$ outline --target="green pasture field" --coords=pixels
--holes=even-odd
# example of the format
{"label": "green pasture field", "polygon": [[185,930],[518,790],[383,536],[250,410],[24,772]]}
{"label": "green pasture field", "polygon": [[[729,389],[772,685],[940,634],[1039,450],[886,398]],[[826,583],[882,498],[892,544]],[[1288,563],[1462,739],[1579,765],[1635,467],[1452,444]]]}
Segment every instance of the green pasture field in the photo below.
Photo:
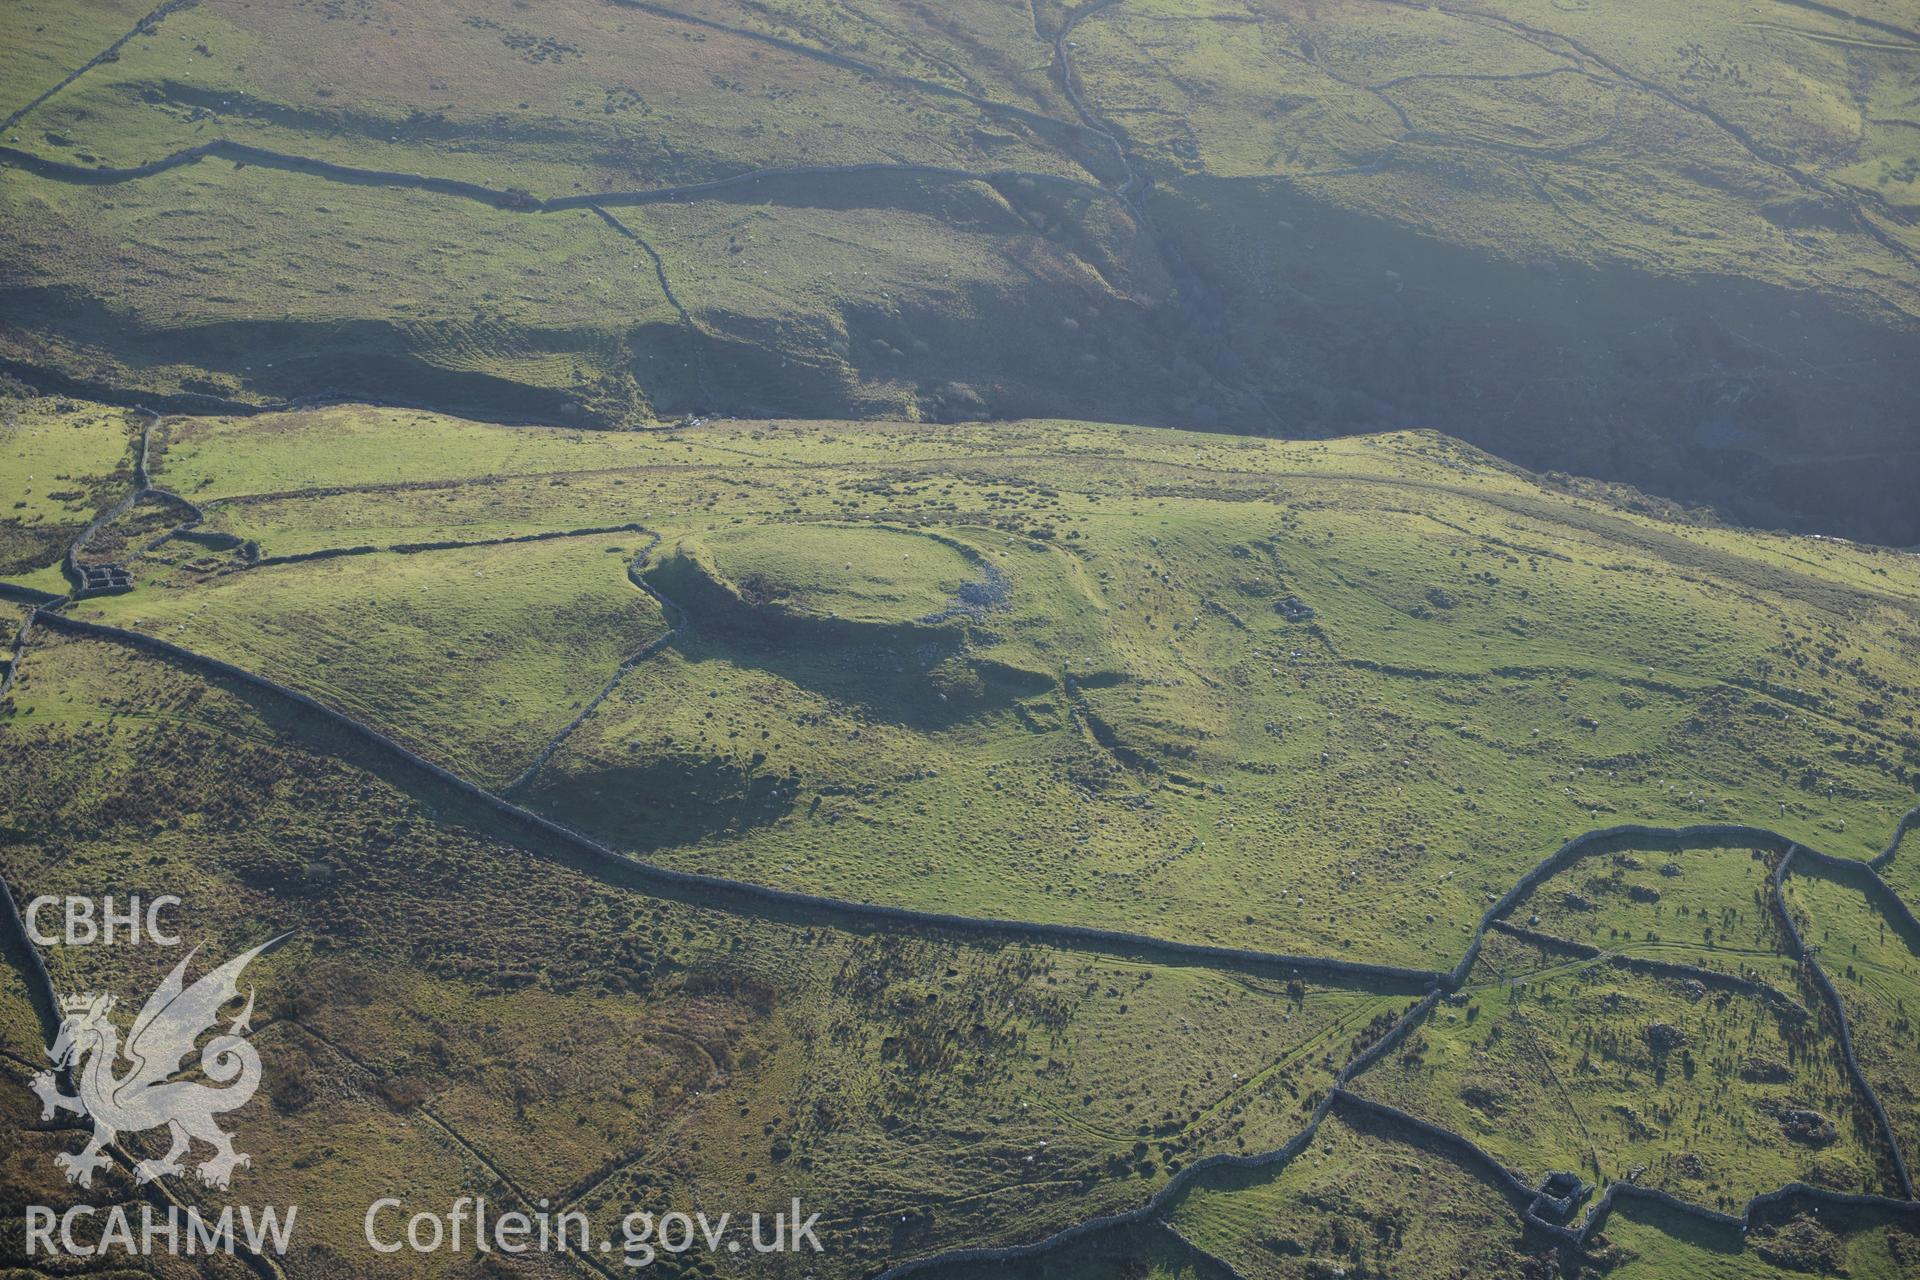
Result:
{"label": "green pasture field", "polygon": [[908,623],[945,610],[961,588],[978,576],[981,553],[964,554],[957,545],[910,531],[881,527],[845,529],[814,525],[786,529],[768,526],[717,532],[688,550],[711,557],[720,582],[755,604],[817,617],[876,624]]}
{"label": "green pasture field", "polygon": [[[648,261],[587,210],[536,218],[457,200],[444,209],[418,192],[319,184],[296,174],[211,160],[118,189],[105,201],[92,191],[9,172],[1,195],[13,233],[25,252],[17,284],[59,290],[78,285],[83,272],[108,324],[183,331],[240,364],[230,374],[203,380],[202,391],[254,381],[270,389],[306,361],[397,358],[390,335],[425,325],[417,345],[432,348],[429,363],[452,374],[471,369],[535,387],[573,384],[575,368],[598,370],[606,364],[605,345],[630,329],[677,324]],[[293,342],[261,344],[251,324],[288,334],[307,326],[329,327],[336,335],[333,351]],[[577,282],[564,299],[541,298],[523,287],[530,275],[562,272]],[[196,261],[196,253],[215,243],[222,249],[218,265]]]}
{"label": "green pasture field", "polygon": [[[1052,125],[1049,138],[1024,121],[957,96],[981,88],[945,68],[900,69],[904,80],[878,80],[820,57],[637,7],[566,2],[532,13],[508,3],[420,5],[383,22],[361,22],[338,10],[308,9],[269,15],[246,4],[210,0],[169,16],[37,112],[23,143],[51,157],[135,165],[215,137],[359,166],[431,174],[557,197],[587,191],[663,188],[793,163],[797,153],[822,166],[893,159],[961,169],[1027,169],[1083,176],[1057,144],[1069,127]],[[1032,106],[989,85],[983,95],[1032,112]]]}
{"label": "green pasture field", "polygon": [[[1706,1207],[1735,1212],[1752,1196],[1795,1180],[1847,1190],[1882,1191],[1870,1118],[1854,1097],[1834,1040],[1810,1013],[1784,1011],[1748,995],[1687,990],[1684,979],[1655,978],[1595,964],[1575,971],[1470,986],[1466,1002],[1443,1008],[1357,1085],[1360,1092],[1471,1137],[1532,1182],[1562,1168],[1600,1185],[1630,1177]],[[1796,1127],[1795,1115],[1808,1110],[1821,1118]]]}
{"label": "green pasture field", "polygon": [[158,579],[131,594],[81,602],[76,615],[139,630],[284,681],[393,736],[427,757],[490,784],[506,782],[611,678],[620,662],[667,630],[657,604],[625,578],[626,565],[642,548],[628,534],[625,541],[600,537],[400,555],[368,555],[257,568],[191,585]]}
{"label": "green pasture field", "polygon": [[[1835,11],[1799,8],[1774,20],[1729,2],[1627,14],[1541,0],[1514,0],[1472,13],[1407,6],[1344,6],[1301,12],[1288,5],[1200,6],[1129,2],[1095,14],[1075,29],[1084,49],[1076,63],[1090,90],[1166,178],[1288,179],[1339,205],[1379,212],[1451,241],[1474,241],[1500,255],[1531,252],[1647,265],[1660,272],[1764,273],[1883,289],[1892,258],[1861,226],[1828,213],[1857,198],[1864,218],[1912,251],[1915,241],[1891,208],[1912,202],[1898,176],[1913,139],[1871,106],[1912,90],[1920,32],[1878,32]],[[1912,311],[1911,290],[1897,285],[1886,304]]]}
{"label": "green pasture field", "polygon": [[98,511],[108,506],[129,488],[140,419],[121,410],[67,401],[31,400],[0,404],[0,494],[7,498],[0,510],[0,573],[15,581],[61,593],[57,566],[68,544]]}
{"label": "green pasture field", "polygon": [[1249,1278],[1324,1276],[1337,1266],[1352,1274],[1519,1277],[1544,1250],[1526,1237],[1505,1198],[1479,1174],[1436,1148],[1399,1139],[1362,1114],[1337,1113],[1329,1117],[1296,1159],[1271,1169],[1211,1173],[1197,1180],[1169,1209],[1166,1220],[1185,1237]]}
{"label": "green pasture field", "polygon": [[1854,1217],[1823,1210],[1818,1215],[1802,1211],[1748,1234],[1743,1244],[1733,1233],[1712,1230],[1660,1206],[1634,1202],[1621,1207],[1605,1226],[1615,1268],[1607,1274],[1641,1280],[1681,1275],[1709,1280],[1783,1280],[1808,1274],[1842,1274],[1869,1280],[1892,1280],[1910,1273],[1919,1257],[1920,1237],[1905,1222],[1889,1222],[1868,1213]]}
{"label": "green pasture field", "polygon": [[1786,898],[1799,916],[1804,937],[1842,998],[1864,1074],[1887,1111],[1904,1150],[1910,1150],[1920,1134],[1920,1034],[1913,1021],[1920,1008],[1920,939],[1904,936],[1898,921],[1855,886],[1802,864],[1786,882]]}
{"label": "green pasture field", "polygon": [[8,6],[0,20],[0,110],[10,116],[59,84],[67,75],[131,29],[154,7],[145,0],[87,0],[79,4],[56,4],[49,0],[33,0]]}
{"label": "green pasture field", "polygon": [[1211,1273],[1210,1265],[1194,1257],[1192,1251],[1171,1238],[1162,1227],[1100,1232],[1092,1238],[1030,1258],[1006,1262],[937,1264],[923,1272],[933,1280],[985,1280],[989,1277],[1011,1280],[1105,1280],[1116,1275],[1146,1280],[1200,1280]]}
{"label": "green pasture field", "polygon": [[[1301,1158],[1272,1173],[1217,1175],[1201,1181],[1174,1206],[1167,1219],[1188,1238],[1246,1275],[1275,1280],[1325,1276],[1337,1265],[1350,1274],[1527,1277],[1557,1265],[1550,1240],[1522,1229],[1502,1195],[1453,1153],[1404,1137],[1359,1114],[1331,1116]],[[1572,1269],[1581,1276],[1712,1277],[1716,1280],[1770,1280],[1823,1269],[1871,1278],[1899,1276],[1913,1258],[1914,1232],[1871,1214],[1810,1216],[1803,1211],[1763,1224],[1743,1247],[1738,1231],[1716,1230],[1656,1205],[1623,1199]]]}
{"label": "green pasture field", "polygon": [[[367,1271],[361,1216],[375,1196],[580,1209],[601,1238],[629,1211],[819,1209],[824,1255],[660,1260],[667,1279],[863,1280],[915,1259],[946,1280],[1427,1280],[1767,1280],[1920,1275],[1920,1217],[1790,1198],[1733,1227],[1627,1199],[1582,1245],[1561,1247],[1458,1150],[1330,1092],[1361,1053],[1382,1049],[1345,1087],[1469,1138],[1530,1183],[1557,1169],[1731,1214],[1783,1184],[1899,1196],[1893,1146],[1920,1168],[1920,945],[1865,869],[1793,861],[1781,897],[1838,1002],[1790,945],[1770,892],[1783,841],[1862,865],[1920,904],[1920,835],[1878,859],[1920,796],[1920,358],[1920,22],[1911,3],[1292,0],[420,0],[407,4],[12,0],[0,25],[0,585],[0,825],[0,876],[16,902],[37,894],[176,894],[200,963],[290,933],[250,974],[265,1084],[232,1119],[253,1161],[226,1191],[174,1179],[191,1203],[302,1205],[288,1280]],[[0,965],[0,1204],[138,1204],[154,1194],[117,1169],[78,1189],[50,1163],[79,1132],[38,1118],[35,968],[13,942]],[[151,991],[177,957],[161,948],[42,946],[58,994]],[[1777,840],[1630,838],[1560,867],[1485,929],[1486,911],[1569,838],[1623,824],[1764,826]],[[1032,1243],[1159,1198],[1154,1212],[1013,1261],[959,1261],[953,1250]],[[502,1274],[519,1264],[450,1254],[375,1258],[382,1277]],[[272,686],[339,712],[492,795],[475,796]],[[539,1277],[626,1271],[611,1255],[527,1263]],[[1299,1154],[1250,1169],[1201,1162],[1281,1150],[1329,1105]],[[0,1214],[0,1269],[45,1270]],[[85,633],[54,617],[133,630],[186,652]]]}
{"label": "green pasture field", "polygon": [[1608,954],[1687,964],[1735,974],[1756,974],[1780,989],[1790,990],[1796,985],[1777,918],[1769,902],[1773,858],[1738,846],[1720,848],[1623,850],[1586,858],[1543,882],[1510,912],[1509,922],[1552,936],[1598,948]]}
{"label": "green pasture field", "polygon": [[[1916,575],[1903,559],[1848,543],[1758,534],[1638,507],[1620,492],[1537,477],[1430,432],[1303,443],[1214,438],[1056,420],[987,425],[716,420],[630,434],[482,425],[413,410],[342,407],[213,419],[170,415],[155,433],[152,482],[204,505],[203,523],[156,499],[101,530],[88,554],[128,564],[134,589],[65,606],[277,679],[556,820],[645,860],[833,898],[1437,971],[1457,962],[1487,904],[1566,838],[1611,823],[1753,822],[1842,857],[1872,857],[1911,802]],[[629,1207],[805,1200],[828,1208],[838,1276],[981,1242],[1036,1240],[1092,1215],[1128,1212],[1206,1155],[1273,1151],[1299,1131],[1341,1067],[1407,1012],[1420,987],[861,924],[709,891],[686,896],[499,817],[269,695],[46,624],[27,647],[4,717],[11,886],[182,891],[215,950],[293,925],[302,940],[261,971],[279,1002],[261,1044],[288,1067],[247,1115],[278,1153],[261,1173],[314,1207],[315,1250],[350,1244],[376,1184],[574,1203],[605,1228]],[[1884,1191],[1887,1164],[1813,992],[1783,954],[1763,897],[1770,864],[1745,847],[1670,848],[1648,839],[1574,862],[1537,888],[1508,919],[1609,953],[1595,962],[1493,931],[1457,1002],[1442,1002],[1353,1087],[1469,1136],[1531,1178],[1566,1167],[1597,1183],[1631,1177],[1721,1210],[1789,1180]],[[1297,1161],[1254,1177],[1207,1175],[1168,1210],[1185,1239],[1255,1275],[1304,1275],[1339,1258],[1525,1275],[1543,1253],[1476,1178],[1342,1111]],[[1788,891],[1848,1002],[1864,1064],[1904,1136],[1912,1127],[1901,951],[1842,891],[1796,873]],[[1024,1262],[1028,1275],[1212,1266],[1153,1221]],[[1869,1274],[1903,1245],[1879,1223],[1826,1238],[1787,1219],[1734,1260],[1844,1254]],[[130,420],[82,405],[63,418],[118,423],[120,451],[62,522],[110,506],[129,484]],[[61,985],[151,983],[147,957],[56,956]],[[1627,969],[1614,960],[1691,964],[1768,983],[1776,1001]],[[1620,1253],[1605,1234],[1582,1265],[1624,1266],[1695,1247],[1678,1227]]]}

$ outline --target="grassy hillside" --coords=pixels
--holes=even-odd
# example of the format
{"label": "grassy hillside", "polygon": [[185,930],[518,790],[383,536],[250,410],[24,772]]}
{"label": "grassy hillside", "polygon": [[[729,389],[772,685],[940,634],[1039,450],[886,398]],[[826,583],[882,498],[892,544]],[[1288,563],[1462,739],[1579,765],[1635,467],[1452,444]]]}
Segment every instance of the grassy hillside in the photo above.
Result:
{"label": "grassy hillside", "polygon": [[660,637],[667,629],[658,606],[619,572],[640,546],[599,537],[407,555],[352,556],[203,577],[189,562],[178,577],[158,575],[142,590],[89,605],[81,614],[117,626],[129,626],[304,687],[454,769],[495,785],[512,777],[615,671],[622,659]]}
{"label": "grassy hillside", "polygon": [[[313,1219],[302,1269],[357,1246],[361,1213],[377,1189],[485,1187],[497,1195],[581,1206],[607,1230],[633,1204],[686,1205],[718,1197],[761,1206],[798,1196],[828,1208],[831,1274],[860,1275],[883,1259],[1030,1233],[1063,1219],[1136,1206],[1184,1163],[1215,1150],[1262,1150],[1284,1140],[1355,1034],[1408,999],[1359,986],[1295,984],[1052,947],[999,947],[959,935],[826,927],[787,915],[649,893],[639,879],[514,826],[272,698],[92,639],[37,643],[2,742],[14,778],[5,820],[32,835],[6,852],[6,879],[24,893],[76,891],[109,875],[126,891],[182,890],[182,926],[220,949],[287,927],[297,940],[261,966],[261,989],[277,993],[260,1045],[277,1062],[277,1082],[235,1119],[259,1135],[251,1186],[272,1185]],[[97,948],[53,957],[62,990],[156,981],[154,950]],[[149,853],[130,875],[122,851],[135,838]]]}
{"label": "grassy hillside", "polygon": [[[478,779],[501,785],[553,750],[516,791],[549,815],[667,864],[862,901],[1091,924],[1138,916],[1171,939],[1447,968],[1488,896],[1569,835],[1613,822],[1759,821],[1837,855],[1869,857],[1913,798],[1916,571],[1909,556],[1669,522],[1553,487],[1442,438],[1412,433],[1325,444],[1218,440],[1054,422],[953,427],[723,422],[666,434],[553,433],[486,426],[406,411],[343,410],[164,425],[152,465],[156,481],[205,504],[196,542],[173,541],[137,564],[137,591],[80,603],[75,616],[135,627],[275,677]],[[669,624],[628,575],[633,567],[687,625],[589,706],[620,666]],[[332,548],[393,548],[374,554],[275,562]],[[546,541],[497,542],[578,527],[616,530]],[[253,548],[208,551],[221,534]],[[493,545],[407,550],[427,541]]]}
{"label": "grassy hillside", "polygon": [[1920,159],[1914,107],[1920,27],[1900,6],[1692,4],[1683,12],[1513,0],[1488,5],[1340,4],[824,5],[813,0],[426,4],[395,12],[202,0],[138,15],[101,3],[48,23],[46,3],[16,5],[3,20],[20,87],[0,144],[0,360],[46,387],[267,402],[327,392],[516,419],[630,425],[704,412],[956,420],[1064,415],[1275,435],[1436,427],[1533,466],[1621,480],[1754,521],[1913,544],[1916,458],[1904,410],[1914,397]]}
{"label": "grassy hillside", "polygon": [[[554,436],[403,413],[341,411],[172,428],[158,479],[207,503],[208,527],[258,539],[262,555],[416,539],[478,539],[634,521],[661,536],[640,574],[689,617],[689,629],[613,689],[525,787],[538,809],[671,863],[862,900],[1094,923],[1154,901],[1154,934],[1276,949],[1342,953],[1366,940],[1379,959],[1446,968],[1485,897],[1569,834],[1616,821],[1761,821],[1833,853],[1872,855],[1912,796],[1913,572],[1907,556],[1672,524],[1538,483],[1443,439],[1405,435],[1315,446],[1200,439],[1047,422],[956,428],[723,424],[661,436]],[[420,648],[400,634],[358,640],[372,661],[275,666],[275,675],[376,723],[406,723],[373,680]],[[156,596],[212,627],[230,581],[334,592],[387,560],[354,557],[231,572]],[[561,555],[618,594],[641,534],[392,557],[421,570],[445,556],[529,567]],[[460,594],[408,601],[423,628],[477,629]],[[139,592],[84,609],[122,620],[160,617]],[[502,620],[498,658],[544,651]],[[389,438],[407,487],[377,482]],[[320,447],[339,421],[354,449]],[[1280,910],[1247,912],[1250,889]]]}
{"label": "grassy hillside", "polygon": [[1172,1208],[1167,1221],[1186,1238],[1249,1277],[1295,1277],[1328,1274],[1335,1266],[1352,1273],[1524,1277],[1552,1264],[1552,1250],[1517,1227],[1506,1201],[1471,1169],[1428,1146],[1409,1144],[1358,1116],[1330,1119],[1299,1158],[1276,1171],[1222,1173],[1198,1181]]}
{"label": "grassy hillside", "polygon": [[[130,485],[136,435],[135,416],[105,406],[48,400],[12,401],[0,406],[0,492],[9,498],[0,517],[0,572],[17,581],[43,581],[95,513],[111,505]],[[64,590],[54,574],[48,589]]]}
{"label": "grassy hillside", "polygon": [[[14,894],[179,891],[185,928],[214,955],[291,928],[296,941],[260,965],[272,1083],[237,1118],[260,1154],[242,1189],[309,1206],[290,1272],[317,1275],[351,1251],[376,1193],[568,1204],[608,1232],[628,1207],[817,1205],[830,1252],[777,1273],[867,1277],[914,1258],[969,1276],[965,1247],[1021,1244],[1024,1275],[1314,1275],[1328,1265],[1505,1273],[1659,1266],[1703,1248],[1758,1275],[1786,1256],[1892,1275],[1907,1245],[1897,1207],[1837,1225],[1802,1198],[1756,1213],[1745,1252],[1623,1200],[1580,1236],[1528,1229],[1486,1163],[1660,1190],[1731,1215],[1784,1183],[1890,1196],[1916,1129],[1905,923],[1864,867],[1915,801],[1920,562],[1887,549],[1726,528],[1600,485],[1546,480],[1433,432],[1289,443],[1054,420],[950,425],[749,419],[629,434],[484,425],[417,410],[341,408],[157,422],[147,437],[147,493],[86,548],[128,569],[133,587],[41,611],[0,706],[5,878]],[[134,422],[94,404],[21,403],[0,475],[37,478],[52,432],[89,445],[58,464],[82,492],[9,518],[68,535],[133,492]],[[1752,839],[1636,836],[1557,866],[1483,932],[1482,913],[1562,841],[1599,826],[1764,825]],[[152,949],[49,949],[56,989],[132,989],[159,978]],[[32,1047],[26,988],[0,987],[0,1032]],[[1848,861],[1795,864],[1776,905],[1771,884],[1789,840]],[[51,1165],[28,1159],[3,1171],[18,1196],[40,1195]],[[6,1113],[21,1148],[45,1154],[64,1138]],[[1835,1005],[1783,925],[1786,909],[1837,992]],[[1916,860],[1907,846],[1880,864],[1905,892]],[[1845,1063],[1836,1009],[1846,1014],[1862,1077]],[[1054,1242],[1055,1233],[1097,1216],[1118,1224]]]}
{"label": "grassy hillside", "polygon": [[1864,896],[1859,887],[1828,877],[1810,875],[1794,877],[1792,901],[1811,929],[1810,935],[1844,1002],[1865,1073],[1888,1110],[1897,1135],[1909,1148],[1920,1132],[1920,1074],[1916,1069],[1916,1048],[1920,1046],[1909,1009],[1920,996],[1920,942],[1884,906]]}
{"label": "grassy hillside", "polygon": [[[37,1105],[63,998],[112,992],[129,1064],[149,1060],[131,1016],[183,952],[34,941],[0,909],[0,1273],[123,1275],[120,1256],[50,1259],[31,1246],[22,1206],[300,1206],[285,1257],[147,1259],[153,1277],[932,1280],[1654,1280],[1920,1276],[1920,434],[1920,14],[1912,0],[941,0],[17,0],[0,7],[0,900],[175,894],[194,972],[283,934],[221,1016],[258,1048],[263,1084],[228,1119],[251,1163],[148,1181],[166,1135],[123,1131],[90,1188],[61,1176],[84,1122]],[[368,1208],[384,1196],[415,1210],[576,1213],[585,1238],[558,1253],[370,1250]],[[631,1212],[730,1215],[734,1242],[628,1256]],[[742,1248],[749,1214],[817,1212],[820,1253]]]}

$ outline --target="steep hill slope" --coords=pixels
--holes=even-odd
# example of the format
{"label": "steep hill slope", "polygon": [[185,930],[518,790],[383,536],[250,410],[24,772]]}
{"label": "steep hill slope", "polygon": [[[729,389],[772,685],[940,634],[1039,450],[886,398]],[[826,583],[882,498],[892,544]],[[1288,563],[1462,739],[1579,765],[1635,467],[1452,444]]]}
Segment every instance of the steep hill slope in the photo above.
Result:
{"label": "steep hill slope", "polygon": [[1920,540],[1910,406],[1917,390],[1920,24],[1900,8],[1711,0],[1678,10],[1505,0],[1481,4],[1326,3],[846,4],[712,0],[272,7],[207,0],[133,17],[114,5],[33,3],[8,10],[20,86],[0,143],[0,359],[43,387],[174,397],[180,409],[337,393],[509,418],[628,424],[700,411],[952,420],[1068,416],[1288,435],[1437,427],[1534,467],[1614,478],[1767,525],[1821,529],[1904,546]]}

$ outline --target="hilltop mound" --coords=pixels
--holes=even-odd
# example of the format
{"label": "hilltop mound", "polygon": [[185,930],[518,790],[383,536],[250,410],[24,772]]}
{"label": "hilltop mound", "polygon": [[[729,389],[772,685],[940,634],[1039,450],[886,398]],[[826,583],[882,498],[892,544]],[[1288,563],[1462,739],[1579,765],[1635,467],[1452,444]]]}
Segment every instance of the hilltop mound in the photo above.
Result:
{"label": "hilltop mound", "polygon": [[[1560,485],[1433,432],[1285,443],[1082,423],[720,422],[644,434],[487,426],[416,411],[350,407],[159,423],[147,436],[146,481],[195,503],[192,538],[144,536],[185,509],[169,498],[102,525],[130,589],[8,614],[0,725],[0,871],[14,895],[182,891],[181,925],[216,952],[292,930],[261,976],[270,1084],[246,1121],[260,1153],[240,1194],[304,1205],[289,1275],[323,1274],[360,1246],[366,1202],[404,1177],[424,1195],[577,1206],[602,1230],[634,1204],[714,1197],[828,1210],[813,1274],[850,1279],[972,1247],[1033,1246],[1104,1216],[1124,1224],[987,1264],[1177,1265],[1197,1246],[1240,1265],[1385,1266],[1623,1262],[1615,1226],[1655,1273],[1691,1266],[1700,1231],[1726,1256],[1823,1258],[1892,1276],[1913,1213],[1898,1156],[1920,1133],[1907,1009],[1920,995],[1920,937],[1906,903],[1920,860],[1897,836],[1920,781],[1920,558],[1837,541],[1735,531],[1606,489]],[[0,1070],[35,1060],[33,1008],[55,998],[25,963],[0,969]],[[127,989],[156,980],[141,948],[55,949],[52,981]],[[96,501],[121,511],[108,463],[117,416],[83,405]],[[36,1204],[54,1167],[39,1158],[0,1168],[8,1195]],[[0,1131],[25,1152],[66,1140],[0,1102]],[[0,477],[43,455],[39,428],[0,439]],[[11,516],[16,525],[84,518],[85,498]]]}
{"label": "hilltop mound", "polygon": [[1060,422],[967,425],[723,422],[669,433],[608,434],[488,427],[416,412],[347,409],[169,424],[154,458],[155,484],[199,496],[204,531],[256,544],[260,561],[176,541],[135,559],[132,593],[80,602],[75,615],[128,626],[265,672],[472,776],[504,784],[552,818],[669,865],[866,902],[1091,925],[1137,917],[1168,939],[1445,967],[1484,897],[1571,833],[1614,822],[1762,821],[1837,854],[1870,855],[1914,793],[1914,636],[1920,575],[1909,555],[1688,524],[1559,487],[1427,432],[1291,444]]}
{"label": "hilltop mound", "polygon": [[1005,591],[984,590],[992,574],[982,553],[950,537],[882,526],[844,526],[810,523],[727,530],[680,542],[652,576],[677,587],[682,595],[743,625],[767,625],[776,617],[795,624],[836,622],[875,627],[933,627],[968,610],[981,613]]}

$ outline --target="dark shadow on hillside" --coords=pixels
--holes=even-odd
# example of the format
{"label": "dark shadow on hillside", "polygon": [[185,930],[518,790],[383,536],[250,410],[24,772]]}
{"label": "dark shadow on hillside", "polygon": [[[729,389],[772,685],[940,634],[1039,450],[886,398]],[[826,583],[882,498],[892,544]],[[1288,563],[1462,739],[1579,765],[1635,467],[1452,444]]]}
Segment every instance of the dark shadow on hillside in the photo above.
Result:
{"label": "dark shadow on hillside", "polygon": [[979,717],[1011,712],[1017,702],[1055,690],[1054,678],[964,652],[965,628],[958,622],[884,624],[815,617],[772,606],[751,605],[706,575],[686,557],[672,555],[647,574],[647,580],[685,612],[689,626],[671,645],[681,658],[692,663],[719,661],[735,667],[762,671],[796,687],[857,709],[863,715],[923,732],[938,732]]}
{"label": "dark shadow on hillside", "polygon": [[[1430,238],[1407,226],[1318,200],[1287,180],[1183,175],[1150,189],[1150,223],[1099,191],[1039,175],[981,174],[892,164],[824,173],[801,165],[719,180],[700,200],[768,208],[898,210],[974,244],[991,244],[1001,262],[937,290],[909,289],[882,304],[774,276],[767,282],[790,303],[753,316],[726,311],[723,294],[689,299],[698,327],[583,316],[577,328],[533,328],[496,316],[511,357],[625,350],[574,386],[522,383],[504,359],[493,374],[459,371],[434,358],[441,335],[460,348],[462,317],[389,324],[386,298],[337,324],[284,321],[146,322],[76,280],[66,287],[0,289],[0,317],[35,337],[5,369],[52,390],[179,411],[218,409],[218,397],[373,399],[504,421],[613,425],[690,411],[811,416],[900,416],[904,388],[927,419],[1054,416],[1300,437],[1419,426],[1446,431],[1527,466],[1620,482],[1686,502],[1709,503],[1742,523],[1831,532],[1904,547],[1920,541],[1920,450],[1910,426],[1920,375],[1915,319],[1864,291],[1846,298],[1728,275],[1677,278],[1633,267],[1537,257],[1530,262]],[[301,182],[434,187],[447,198],[482,199],[519,217],[586,217],[591,200],[621,207],[673,202],[685,189],[536,197],[282,156]],[[124,179],[66,165],[59,180],[97,185]],[[270,155],[226,143],[229,158],[261,166]],[[723,254],[691,243],[680,254]]]}
{"label": "dark shadow on hillside", "polygon": [[1684,502],[1708,503],[1743,523],[1826,531],[1905,547],[1920,539],[1920,509],[1912,501],[1920,467],[1909,407],[1920,390],[1920,341],[1911,318],[1880,307],[1732,276],[1675,278],[1621,265],[1596,267],[1570,259],[1521,261],[1427,237],[1410,228],[1328,204],[1280,180],[1189,175],[1156,192],[1150,206],[1163,232],[1221,292],[1226,341],[1292,434],[1341,434],[1417,425],[1444,431],[1524,466],[1617,481]]}
{"label": "dark shadow on hillside", "polygon": [[607,765],[586,773],[569,773],[552,767],[538,775],[525,800],[532,808],[617,838],[621,846],[642,855],[771,826],[792,811],[800,789],[799,776],[765,767],[764,756],[669,754],[651,757],[630,765]]}
{"label": "dark shadow on hillside", "polygon": [[[581,423],[593,420],[593,388],[559,391],[482,373],[439,367],[410,355],[418,338],[380,319],[316,322],[288,320],[220,321],[161,328],[143,326],[94,299],[60,288],[0,288],[0,317],[53,339],[46,347],[67,357],[50,366],[0,359],[0,369],[45,392],[178,413],[249,412],[294,399],[360,400],[422,407],[481,420],[508,423]],[[649,354],[678,368],[685,359],[685,339],[677,325],[664,325],[644,342]],[[590,334],[519,330],[516,337],[527,350],[575,350]],[[181,376],[182,367],[201,370],[206,376]]]}
{"label": "dark shadow on hillside", "polygon": [[1745,1252],[1745,1237],[1738,1227],[1709,1222],[1696,1215],[1680,1211],[1655,1201],[1636,1198],[1627,1198],[1616,1202],[1609,1215],[1625,1218],[1706,1252],[1731,1256]]}

